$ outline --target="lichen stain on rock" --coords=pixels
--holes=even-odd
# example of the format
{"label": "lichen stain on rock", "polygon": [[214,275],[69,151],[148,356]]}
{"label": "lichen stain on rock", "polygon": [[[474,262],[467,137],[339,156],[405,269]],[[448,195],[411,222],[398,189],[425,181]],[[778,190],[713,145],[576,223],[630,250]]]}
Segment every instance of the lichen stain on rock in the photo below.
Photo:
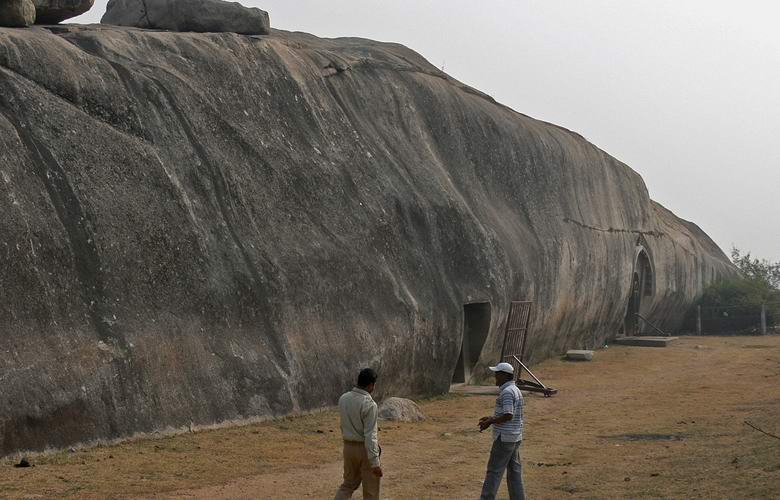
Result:
{"label": "lichen stain on rock", "polygon": [[448,390],[462,342],[464,303],[490,302],[490,328],[476,371],[497,360],[510,300],[535,301],[527,352],[531,362],[613,338],[624,323],[640,237],[653,259],[654,293],[643,300],[642,313],[661,328],[673,331],[706,284],[733,271],[726,257],[697,226],[681,220],[651,200],[639,174],[568,130],[521,115],[453,79],[401,45],[354,39],[323,40],[309,35],[276,31],[267,36],[151,32],[132,28],[71,26],[48,30],[0,30],[0,168],[6,181],[0,184],[0,332],[0,424],[5,430],[0,453],[253,416],[278,415],[332,404],[351,383],[357,369],[372,364],[381,374],[378,396],[439,394]]}

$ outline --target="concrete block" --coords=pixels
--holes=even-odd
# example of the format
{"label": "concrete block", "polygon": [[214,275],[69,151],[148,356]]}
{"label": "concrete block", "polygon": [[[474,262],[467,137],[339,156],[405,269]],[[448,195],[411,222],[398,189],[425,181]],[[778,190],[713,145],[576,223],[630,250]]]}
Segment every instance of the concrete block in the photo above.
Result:
{"label": "concrete block", "polygon": [[573,361],[592,361],[594,352],[590,350],[569,350],[566,354],[566,359]]}
{"label": "concrete block", "polygon": [[627,336],[625,337],[620,337],[616,338],[613,344],[629,346],[652,347],[666,347],[679,338],[677,337],[662,337],[640,336]]}

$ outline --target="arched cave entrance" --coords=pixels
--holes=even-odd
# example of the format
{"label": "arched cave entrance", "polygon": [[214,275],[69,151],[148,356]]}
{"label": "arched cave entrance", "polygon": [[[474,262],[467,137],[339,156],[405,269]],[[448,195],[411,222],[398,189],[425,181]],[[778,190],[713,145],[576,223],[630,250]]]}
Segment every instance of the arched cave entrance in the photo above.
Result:
{"label": "arched cave entrance", "polygon": [[625,335],[634,336],[642,334],[644,330],[644,322],[640,320],[639,315],[643,314],[643,297],[652,297],[655,292],[655,277],[654,268],[649,254],[645,247],[638,243],[634,268],[632,275],[631,289],[624,324],[624,331]]}
{"label": "arched cave entrance", "polygon": [[473,303],[464,305],[464,320],[463,322],[464,328],[460,353],[455,369],[452,380],[453,383],[467,383],[470,379],[474,368],[479,358],[490,329],[491,317],[491,307],[490,303]]}

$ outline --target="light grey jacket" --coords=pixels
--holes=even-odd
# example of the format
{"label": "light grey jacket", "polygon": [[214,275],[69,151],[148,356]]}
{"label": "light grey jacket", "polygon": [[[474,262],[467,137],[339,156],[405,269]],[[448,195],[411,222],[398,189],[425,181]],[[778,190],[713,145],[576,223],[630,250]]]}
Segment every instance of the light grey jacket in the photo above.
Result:
{"label": "light grey jacket", "polygon": [[339,401],[342,434],[345,441],[356,442],[364,442],[367,454],[372,467],[380,467],[380,451],[378,443],[377,405],[369,393],[359,388],[353,388],[352,390],[342,395]]}

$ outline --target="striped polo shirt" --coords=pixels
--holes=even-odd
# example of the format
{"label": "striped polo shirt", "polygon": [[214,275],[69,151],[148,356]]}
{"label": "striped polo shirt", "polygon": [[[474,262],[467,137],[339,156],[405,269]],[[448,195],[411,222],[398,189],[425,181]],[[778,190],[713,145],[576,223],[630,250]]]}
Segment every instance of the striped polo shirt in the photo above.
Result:
{"label": "striped polo shirt", "polygon": [[500,438],[502,442],[517,442],[522,440],[523,428],[523,410],[524,402],[522,394],[513,381],[510,381],[500,386],[500,392],[496,401],[495,412],[495,416],[502,416],[506,414],[513,414],[512,420],[499,424],[493,424],[493,439],[496,440]]}

